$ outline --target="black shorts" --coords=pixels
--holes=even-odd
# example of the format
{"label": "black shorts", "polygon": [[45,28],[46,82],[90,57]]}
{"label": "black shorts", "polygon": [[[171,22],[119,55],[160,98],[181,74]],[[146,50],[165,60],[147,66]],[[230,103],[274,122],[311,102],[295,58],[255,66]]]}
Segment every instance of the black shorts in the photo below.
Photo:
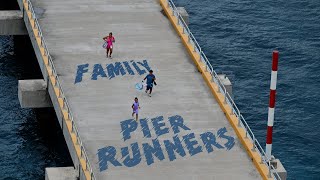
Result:
{"label": "black shorts", "polygon": [[146,89],[147,91],[150,90],[152,91],[152,86],[147,86]]}

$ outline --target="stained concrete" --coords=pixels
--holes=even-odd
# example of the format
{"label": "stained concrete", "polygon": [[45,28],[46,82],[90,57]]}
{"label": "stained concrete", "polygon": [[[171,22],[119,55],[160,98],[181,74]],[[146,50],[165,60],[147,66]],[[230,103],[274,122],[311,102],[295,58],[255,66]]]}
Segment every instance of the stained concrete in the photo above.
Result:
{"label": "stained concrete", "polygon": [[26,35],[28,34],[26,30],[25,24],[23,20],[22,11],[18,10],[4,10],[0,11],[0,35]]}
{"label": "stained concrete", "polygon": [[45,180],[77,180],[78,177],[77,172],[74,168],[75,167],[54,167],[52,168],[46,168],[45,171]]}
{"label": "stained concrete", "polygon": [[189,15],[184,7],[177,7],[177,9],[179,13],[183,19],[186,24],[189,25]]}
{"label": "stained concrete", "polygon": [[[97,179],[160,179],[246,179],[261,179],[253,164],[238,140],[232,128],[187,53],[168,20],[161,12],[161,8],[157,0],[133,0],[129,1],[119,0],[97,0],[87,1],[43,0],[41,1],[32,1],[35,8],[42,11],[38,16],[48,48],[52,55],[63,88],[73,113],[78,128],[90,161]],[[147,166],[144,157],[139,165],[131,168],[110,166],[109,170],[103,171],[99,170],[98,150],[107,146],[115,146],[118,150],[117,158],[121,159],[120,147],[130,146],[131,142],[138,142],[141,147],[142,142],[150,142],[150,139],[145,139],[140,131],[133,133],[130,141],[123,142],[121,132],[120,121],[131,118],[131,105],[135,96],[140,98],[140,118],[151,118],[163,115],[166,120],[169,116],[178,115],[183,117],[187,126],[196,134],[196,140],[200,142],[199,134],[208,131],[215,133],[221,128],[226,127],[229,136],[236,138],[236,144],[231,150],[221,149],[209,154],[205,151],[194,156],[179,157],[174,161],[170,162],[166,153],[163,161]],[[100,64],[104,66],[111,63],[134,60],[139,61],[147,59],[157,78],[157,85],[151,98],[144,93],[135,91],[134,84],[141,81],[146,74],[133,76],[127,75],[114,78],[99,78],[95,80],[91,80],[92,69],[94,64]],[[111,30],[116,38],[113,59],[106,59],[105,50],[101,47],[103,43],[102,37],[109,33]],[[74,84],[78,65],[89,63],[89,72],[84,74],[82,82]],[[74,157],[75,153],[70,144],[70,139],[66,138],[67,143],[76,168],[78,163]],[[61,126],[65,130],[57,104],[53,101]],[[158,139],[163,140],[173,136],[172,132]],[[49,92],[52,92],[52,87],[48,86]]]}
{"label": "stained concrete", "polygon": [[286,170],[279,159],[273,159],[272,158],[271,163],[275,169],[275,170],[278,174],[281,179],[282,180],[286,180],[287,178],[287,172]]}
{"label": "stained concrete", "polygon": [[22,108],[39,108],[52,107],[51,99],[50,98],[47,89],[47,82],[42,79],[36,79],[34,80],[19,80],[18,83],[18,97],[20,104]]}
{"label": "stained concrete", "polygon": [[233,97],[232,84],[229,78],[224,74],[219,74],[218,76],[220,79],[221,83],[225,86],[226,90],[229,94],[232,98]]}

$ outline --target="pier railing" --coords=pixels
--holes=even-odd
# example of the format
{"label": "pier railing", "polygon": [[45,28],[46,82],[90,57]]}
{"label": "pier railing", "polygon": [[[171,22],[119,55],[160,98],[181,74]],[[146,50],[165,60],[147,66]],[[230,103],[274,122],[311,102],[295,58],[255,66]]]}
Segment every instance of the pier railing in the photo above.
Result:
{"label": "pier railing", "polygon": [[251,151],[259,153],[261,160],[260,164],[265,164],[269,170],[269,177],[277,180],[281,180],[280,176],[270,162],[270,159],[266,159],[266,154],[264,150],[256,138],[254,134],[241,113],[239,109],[221,81],[205,54],[202,50],[199,44],[186,23],[180,14],[177,8],[172,0],[167,0],[167,7],[171,9],[172,13],[171,15],[176,17],[178,19],[177,24],[182,27],[182,33],[188,35],[188,43],[192,45],[193,51],[197,53],[200,57],[201,62],[205,65],[205,70],[211,74],[212,80],[218,87],[218,92],[222,94],[224,98],[224,103],[227,103],[232,109],[231,113],[237,117],[238,121],[237,126],[243,128],[245,131],[245,138],[249,138],[252,143],[252,147]]}
{"label": "pier railing", "polygon": [[[47,70],[48,76],[48,81],[51,81],[61,110],[62,115],[66,122],[71,124],[69,131],[72,140],[74,136],[75,138],[74,146],[78,146],[80,150],[76,152],[78,156],[80,164],[86,178],[92,180],[96,180],[88,157],[82,141],[80,137],[78,128],[77,127],[70,107],[62,87],[60,83],[61,82],[55,68],[53,61],[46,44],[45,40],[43,36],[42,31],[35,13],[32,4],[30,0],[23,0],[25,10],[27,14],[30,21],[31,27],[36,39]],[[77,149],[77,147],[74,148]]]}

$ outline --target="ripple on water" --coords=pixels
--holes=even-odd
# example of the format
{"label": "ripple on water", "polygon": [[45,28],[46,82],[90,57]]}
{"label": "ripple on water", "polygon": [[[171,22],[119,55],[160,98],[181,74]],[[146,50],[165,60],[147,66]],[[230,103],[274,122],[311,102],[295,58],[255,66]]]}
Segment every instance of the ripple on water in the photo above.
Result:
{"label": "ripple on water", "polygon": [[237,1],[233,0],[223,1],[192,1],[176,0],[177,6],[184,6],[190,15],[190,28],[199,42],[214,67],[221,72],[228,72],[232,74],[235,99],[248,122],[261,143],[265,143],[271,64],[271,52],[275,49],[280,50],[280,56],[278,77],[277,94],[273,147],[273,154],[282,161],[288,172],[289,179],[319,179],[320,171],[320,130],[319,110],[320,106],[320,32],[320,1],[300,1],[296,0],[286,1],[269,0],[265,1]]}

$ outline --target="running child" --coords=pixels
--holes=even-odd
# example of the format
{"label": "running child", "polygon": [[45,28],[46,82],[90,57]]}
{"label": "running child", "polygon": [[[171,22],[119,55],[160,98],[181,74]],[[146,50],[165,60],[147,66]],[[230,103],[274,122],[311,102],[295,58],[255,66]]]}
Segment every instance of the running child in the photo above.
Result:
{"label": "running child", "polygon": [[106,54],[107,58],[110,57],[111,59],[111,55],[113,50],[113,43],[115,43],[115,39],[112,35],[112,31],[111,33],[110,31],[109,36],[104,37],[103,40],[105,41],[106,45]]}
{"label": "running child", "polygon": [[138,121],[138,112],[140,108],[139,104],[138,99],[139,98],[135,97],[134,102],[132,105],[133,112],[132,115],[133,119],[135,114],[136,114],[136,121]]}
{"label": "running child", "polygon": [[143,79],[145,80],[147,79],[146,85],[147,84],[145,93],[146,92],[147,94],[150,89],[149,96],[151,97],[152,90],[153,86],[153,84],[157,85],[155,81],[156,79],[154,74],[153,76],[153,71],[151,70],[150,69],[149,74]]}

